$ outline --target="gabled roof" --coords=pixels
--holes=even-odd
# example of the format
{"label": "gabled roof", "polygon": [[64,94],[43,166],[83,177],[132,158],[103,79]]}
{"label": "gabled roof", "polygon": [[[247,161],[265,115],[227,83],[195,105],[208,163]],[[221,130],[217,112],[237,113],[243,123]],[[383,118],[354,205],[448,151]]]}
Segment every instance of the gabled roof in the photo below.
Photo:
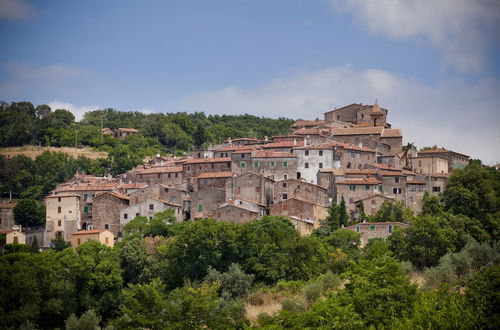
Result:
{"label": "gabled roof", "polygon": [[268,151],[260,150],[253,153],[252,154],[252,158],[296,158],[296,155],[288,152],[282,152]]}
{"label": "gabled roof", "polygon": [[457,154],[462,156],[467,157],[469,158],[470,156],[453,151],[443,148],[437,148],[435,149],[423,150],[418,152],[419,154],[422,153],[428,154],[435,153],[452,153]]}
{"label": "gabled roof", "polygon": [[258,214],[258,212],[245,208],[241,206],[227,203],[228,204],[224,204],[214,209],[213,209],[212,213],[213,213],[217,210],[229,207],[235,208],[246,211],[251,213]]}
{"label": "gabled roof", "polygon": [[380,184],[381,182],[377,179],[374,177],[369,177],[365,178],[347,179],[344,179],[346,180],[336,182],[336,184],[340,184],[345,185],[349,184],[350,185],[361,185]]}
{"label": "gabled roof", "polygon": [[381,135],[384,128],[382,127],[356,127],[352,128],[332,128],[333,134],[334,136],[339,135],[337,136],[350,135]]}
{"label": "gabled roof", "polygon": [[384,198],[390,200],[394,200],[394,198],[389,196],[387,196],[380,194],[376,194],[366,197],[355,200],[355,202],[357,202],[369,199],[380,197],[380,198]]}
{"label": "gabled roof", "polygon": [[137,133],[140,132],[136,129],[132,128],[119,128],[116,130],[119,130],[125,132]]}
{"label": "gabled roof", "polygon": [[188,160],[183,164],[192,164],[209,163],[226,162],[230,162],[232,158],[226,157],[223,158],[214,158],[196,159],[192,159]]}
{"label": "gabled roof", "polygon": [[9,208],[13,208],[18,204],[15,202],[12,202],[8,203],[0,203],[0,208],[4,209]]}
{"label": "gabled roof", "polygon": [[125,200],[129,200],[130,199],[129,196],[116,192],[112,191],[108,192],[105,192],[97,195],[93,198],[98,198],[98,197],[106,195],[110,195],[117,198]]}
{"label": "gabled roof", "polygon": [[327,189],[323,187],[316,184],[311,183],[306,181],[299,180],[295,178],[287,178],[289,179],[279,180],[281,181],[277,181],[273,184],[281,184],[284,182],[289,182],[291,181],[299,183],[301,185],[305,185],[312,186],[324,191],[327,191]]}
{"label": "gabled roof", "polygon": [[262,146],[264,149],[277,148],[290,148],[294,147],[303,146],[304,144],[303,140],[299,140],[301,141],[284,141],[269,143]]}
{"label": "gabled roof", "polygon": [[99,234],[103,232],[108,231],[109,230],[101,229],[94,229],[92,230],[84,230],[75,232],[71,235],[80,235],[95,234]]}
{"label": "gabled roof", "polygon": [[402,134],[400,129],[390,129],[386,128],[382,130],[381,136],[382,138],[393,137],[402,137]]}
{"label": "gabled roof", "polygon": [[154,174],[169,173],[182,172],[182,170],[183,170],[181,166],[172,166],[168,167],[155,167],[139,169],[133,171],[137,174]]}
{"label": "gabled roof", "polygon": [[323,120],[299,120],[292,124],[291,128],[292,127],[304,127],[317,126],[325,124],[325,121]]}

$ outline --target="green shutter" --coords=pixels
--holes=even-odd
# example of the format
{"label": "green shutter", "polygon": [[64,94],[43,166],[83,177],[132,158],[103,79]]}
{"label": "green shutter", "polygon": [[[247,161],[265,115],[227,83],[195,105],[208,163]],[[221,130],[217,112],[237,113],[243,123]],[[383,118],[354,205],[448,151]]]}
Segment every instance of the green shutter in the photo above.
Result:
{"label": "green shutter", "polygon": [[254,162],[254,166],[255,168],[259,168],[259,163],[258,162]]}
{"label": "green shutter", "polygon": [[371,225],[370,228],[370,230],[375,230],[375,226],[373,225]]}
{"label": "green shutter", "polygon": [[273,160],[271,163],[271,167],[275,167],[275,163]]}
{"label": "green shutter", "polygon": [[285,160],[285,162],[283,162],[283,166],[285,169],[288,165],[288,164]]}
{"label": "green shutter", "polygon": [[245,162],[241,162],[240,165],[241,168],[245,168],[246,167],[246,163]]}
{"label": "green shutter", "polygon": [[201,211],[199,212],[203,211],[203,206],[204,205],[200,204],[198,206],[198,211]]}
{"label": "green shutter", "polygon": [[83,208],[84,212],[84,213],[88,213],[88,206],[84,206],[84,210]]}

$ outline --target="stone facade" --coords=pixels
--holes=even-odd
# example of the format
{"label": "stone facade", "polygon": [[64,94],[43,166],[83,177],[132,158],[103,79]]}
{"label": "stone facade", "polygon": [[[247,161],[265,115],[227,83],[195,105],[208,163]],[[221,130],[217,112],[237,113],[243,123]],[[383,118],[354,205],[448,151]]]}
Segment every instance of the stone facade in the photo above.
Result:
{"label": "stone facade", "polygon": [[226,172],[231,171],[231,158],[212,158],[210,159],[192,159],[184,162],[183,167],[183,177],[187,182],[192,184],[195,183],[195,178],[199,176],[201,173],[214,172]]}
{"label": "stone facade", "polygon": [[353,225],[345,228],[347,229],[361,234],[361,247],[363,247],[367,244],[370,239],[378,238],[382,239],[386,239],[393,231],[395,227],[400,227],[405,228],[409,225],[404,223],[398,222],[366,222]]}
{"label": "stone facade", "polygon": [[238,223],[242,223],[249,222],[259,217],[259,214],[256,212],[240,206],[231,204],[226,204],[222,206],[215,209],[211,212],[210,217],[214,218],[218,220]]}
{"label": "stone facade", "polygon": [[196,188],[197,190],[205,188],[213,187],[214,188],[225,189],[226,183],[230,180],[234,172],[228,171],[226,172],[210,172],[202,173],[196,177]]}
{"label": "stone facade", "polygon": [[44,236],[44,242],[39,242],[42,247],[49,247],[51,241],[55,238],[57,233],[61,233],[63,238],[67,241],[69,241],[73,233],[81,229],[81,218],[80,195],[76,194],[68,194],[64,195],[51,195],[46,198],[46,224]]}
{"label": "stone facade", "polygon": [[271,179],[261,174],[252,173],[245,173],[238,176],[234,176],[226,183],[226,195],[229,200],[242,199],[267,206],[268,206],[273,202],[274,192],[274,181]]}
{"label": "stone facade", "polygon": [[93,230],[79,231],[74,233],[71,237],[71,245],[75,250],[79,245],[83,244],[88,241],[93,240],[98,242],[109,247],[114,247],[114,238],[113,233],[107,230],[99,229],[95,229]]}
{"label": "stone facade", "polygon": [[366,215],[375,215],[379,209],[381,205],[385,202],[390,202],[394,201],[394,198],[387,196],[379,194],[375,194],[355,201],[355,218],[358,219],[361,214],[361,208],[362,206]]}
{"label": "stone facade", "polygon": [[168,209],[173,209],[175,218],[179,222],[183,220],[182,208],[181,205],[175,204],[162,200],[154,198],[147,198],[146,200],[137,204],[133,204],[128,207],[121,210],[120,213],[120,224],[121,228],[136,217],[141,215],[150,219],[157,213],[164,211]]}
{"label": "stone facade", "polygon": [[448,160],[448,173],[451,173],[455,169],[461,169],[468,165],[470,157],[466,155],[442,148],[434,148],[436,149],[425,150],[418,152],[418,156],[436,156],[442,157]]}
{"label": "stone facade", "polygon": [[295,198],[291,198],[274,204],[270,207],[270,215],[283,216],[292,219],[312,222],[314,228],[319,227],[321,222],[328,216],[328,208],[322,205],[320,205],[307,201],[302,200]]}
{"label": "stone facade", "polygon": [[373,105],[353,104],[337,109],[332,110],[324,114],[325,122],[328,123],[332,122],[339,121],[350,123],[358,125],[362,124],[366,124],[370,126],[386,126],[387,109],[383,109],[379,107],[377,103]]}
{"label": "stone facade", "polygon": [[130,200],[128,196],[115,192],[106,192],[96,196],[93,202],[93,225],[94,229],[110,230],[116,237],[121,235],[122,228],[120,224],[120,211],[128,207]]}
{"label": "stone facade", "polygon": [[192,193],[191,202],[191,210],[190,214],[192,219],[199,219],[208,218],[210,215],[210,211],[215,209],[219,207],[226,202],[226,190],[217,188],[206,188],[199,190]]}
{"label": "stone facade", "polygon": [[417,173],[423,174],[444,173],[448,173],[448,159],[441,156],[427,155],[429,156],[419,156],[410,158],[413,171]]}
{"label": "stone facade", "polygon": [[0,230],[11,230],[13,225],[15,225],[14,216],[13,210],[17,203],[13,202],[9,202],[11,203],[0,203]]}
{"label": "stone facade", "polygon": [[320,205],[329,206],[331,202],[326,189],[320,186],[299,180],[295,179],[288,179],[280,181],[274,183],[274,203],[278,203],[286,200],[292,198],[296,198],[314,203]]}
{"label": "stone facade", "polygon": [[339,205],[343,196],[345,202],[348,215],[354,218],[356,210],[356,201],[380,193],[381,186],[381,182],[377,179],[373,177],[366,177],[368,178],[356,179],[346,179],[342,181],[335,182],[334,197]]}

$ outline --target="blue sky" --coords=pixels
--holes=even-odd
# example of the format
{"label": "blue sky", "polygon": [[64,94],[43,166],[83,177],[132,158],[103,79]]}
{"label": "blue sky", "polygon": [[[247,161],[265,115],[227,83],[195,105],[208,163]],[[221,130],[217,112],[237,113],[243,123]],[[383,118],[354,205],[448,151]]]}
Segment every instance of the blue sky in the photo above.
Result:
{"label": "blue sky", "polygon": [[354,102],[371,103],[376,99],[389,110],[389,122],[403,130],[405,141],[413,141],[419,146],[436,144],[481,158],[491,163],[500,161],[499,107],[500,75],[500,4],[494,0],[475,1],[457,0],[402,2],[387,0],[185,1],[51,1],[0,0],[0,99],[10,102],[24,100],[72,110],[79,119],[86,110],[108,107],[149,112],[204,111],[209,114],[250,113],[261,116],[303,118],[321,117],[324,111]]}

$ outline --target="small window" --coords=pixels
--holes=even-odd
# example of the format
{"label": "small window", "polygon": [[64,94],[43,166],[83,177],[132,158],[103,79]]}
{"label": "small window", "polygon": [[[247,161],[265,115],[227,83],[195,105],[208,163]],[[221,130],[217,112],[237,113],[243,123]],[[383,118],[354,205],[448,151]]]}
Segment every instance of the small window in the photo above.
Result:
{"label": "small window", "polygon": [[254,166],[255,168],[259,168],[259,162],[254,162]]}
{"label": "small window", "polygon": [[401,194],[401,188],[393,188],[393,194]]}
{"label": "small window", "polygon": [[393,226],[391,225],[389,225],[388,228],[388,233],[391,234],[393,230]]}
{"label": "small window", "polygon": [[198,205],[198,210],[199,212],[203,211],[203,205],[201,204]]}
{"label": "small window", "polygon": [[305,168],[309,168],[309,163],[305,163]]}
{"label": "small window", "polygon": [[58,197],[58,202],[61,202],[61,197]]}
{"label": "small window", "polygon": [[372,199],[371,202],[372,205],[375,205],[376,204],[376,200],[374,199]]}
{"label": "small window", "polygon": [[178,178],[178,173],[175,173],[175,178]]}
{"label": "small window", "polygon": [[171,178],[171,173],[168,173],[168,178]]}
{"label": "small window", "polygon": [[395,183],[399,183],[400,181],[400,179],[397,175],[395,178]]}
{"label": "small window", "polygon": [[88,206],[84,206],[84,213],[86,213],[87,215],[88,211]]}
{"label": "small window", "polygon": [[379,192],[382,192],[383,191],[382,186],[383,185],[379,185],[378,188]]}
{"label": "small window", "polygon": [[83,197],[84,201],[87,201],[88,197],[88,194],[84,194]]}
{"label": "small window", "polygon": [[319,164],[319,168],[323,168],[323,163],[320,162]]}
{"label": "small window", "polygon": [[245,154],[241,154],[241,158],[245,158]]}
{"label": "small window", "polygon": [[358,232],[360,232],[360,227],[358,226],[356,226],[356,232],[360,233]]}
{"label": "small window", "polygon": [[149,204],[149,210],[154,210],[154,204]]}
{"label": "small window", "polygon": [[282,185],[283,188],[286,188],[287,187],[287,183],[285,182],[283,182]]}
{"label": "small window", "polygon": [[140,214],[141,213],[136,213],[135,215],[137,218]]}
{"label": "small window", "polygon": [[273,167],[275,167],[275,162],[273,161],[271,161],[271,167],[275,168]]}
{"label": "small window", "polygon": [[226,167],[229,168],[231,167],[231,162],[227,162]]}
{"label": "small window", "polygon": [[369,185],[365,185],[365,190],[368,190],[366,191],[370,190],[370,186]]}
{"label": "small window", "polygon": [[288,167],[288,162],[284,161],[286,162],[283,162],[283,167],[286,168]]}
{"label": "small window", "polygon": [[440,192],[441,191],[441,187],[437,186],[434,186],[432,189],[433,192]]}
{"label": "small window", "polygon": [[164,192],[168,192],[167,193],[169,192],[169,188],[164,188]]}
{"label": "small window", "polygon": [[190,171],[191,171],[191,167],[192,166],[188,165],[187,170]]}
{"label": "small window", "polygon": [[282,199],[285,200],[287,200],[287,193],[283,193],[282,195]]}
{"label": "small window", "polygon": [[354,185],[349,185],[349,190],[354,191],[356,190],[356,186]]}
{"label": "small window", "polygon": [[246,166],[246,162],[241,162],[240,165],[241,168],[245,168]]}
{"label": "small window", "polygon": [[81,244],[81,240],[79,237],[77,240],[77,245],[80,245]]}
{"label": "small window", "polygon": [[319,156],[323,156],[323,150],[320,150],[319,152]]}
{"label": "small window", "polygon": [[58,226],[60,227],[62,224],[61,220],[58,220]]}
{"label": "small window", "polygon": [[128,219],[128,214],[126,213],[124,213],[123,217],[125,218],[123,219]]}
{"label": "small window", "polygon": [[161,178],[161,174],[157,174],[157,178],[160,179]]}
{"label": "small window", "polygon": [[211,167],[212,170],[213,168],[214,170],[215,166],[212,162]]}
{"label": "small window", "polygon": [[62,206],[58,206],[58,213],[61,213],[62,212],[61,207]]}
{"label": "small window", "polygon": [[104,229],[108,230],[109,228],[109,224],[105,224],[104,227]]}
{"label": "small window", "polygon": [[374,225],[370,225],[369,229],[371,230],[375,230],[375,226]]}
{"label": "small window", "polygon": [[305,156],[309,156],[309,150],[305,150]]}
{"label": "small window", "polygon": [[284,180],[287,180],[288,178],[287,174],[284,174],[283,177]]}

